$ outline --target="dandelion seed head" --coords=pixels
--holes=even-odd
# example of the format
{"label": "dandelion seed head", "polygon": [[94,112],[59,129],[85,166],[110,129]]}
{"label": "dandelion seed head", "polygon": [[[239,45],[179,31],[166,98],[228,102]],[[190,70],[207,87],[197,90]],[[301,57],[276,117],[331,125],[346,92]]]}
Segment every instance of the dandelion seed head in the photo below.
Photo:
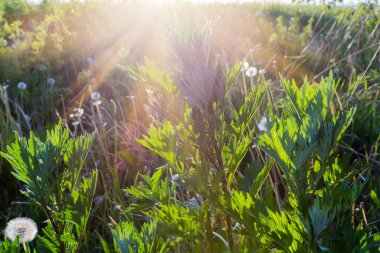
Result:
{"label": "dandelion seed head", "polygon": [[47,69],[48,68],[44,65],[42,63],[39,67],[40,71],[45,72]]}
{"label": "dandelion seed head", "polygon": [[253,77],[257,75],[257,69],[254,67],[249,67],[246,71],[245,73],[247,77]]}
{"label": "dandelion seed head", "polygon": [[145,91],[147,95],[151,95],[155,92],[150,88],[145,88]]}
{"label": "dandelion seed head", "polygon": [[73,124],[71,125],[75,127],[79,125],[80,122],[77,120],[75,121],[74,121],[70,124]]}
{"label": "dandelion seed head", "polygon": [[27,88],[27,84],[24,82],[19,82],[17,86],[19,90],[20,89],[21,90],[25,90]]}
{"label": "dandelion seed head", "polygon": [[88,64],[89,65],[93,65],[94,63],[94,59],[92,57],[88,57],[86,60]]}
{"label": "dandelion seed head", "polygon": [[173,176],[172,174],[171,180],[172,184],[177,185],[179,185],[181,182],[181,176],[180,178],[179,174],[174,174]]}
{"label": "dandelion seed head", "polygon": [[75,108],[74,111],[74,116],[79,118],[83,116],[84,112],[84,109],[82,108]]}
{"label": "dandelion seed head", "polygon": [[267,131],[267,119],[264,115],[264,118],[263,116],[258,124],[258,126],[259,130],[265,132],[263,131]]}
{"label": "dandelion seed head", "polygon": [[249,67],[249,63],[245,61],[242,65],[241,70],[241,72],[243,72],[247,71]]}
{"label": "dandelion seed head", "polygon": [[92,101],[99,100],[100,100],[101,97],[100,92],[96,91],[92,92],[91,93],[91,99]]}
{"label": "dandelion seed head", "polygon": [[199,204],[197,202],[195,198],[192,198],[188,201],[183,201],[183,206],[189,208],[190,210],[194,210],[198,208],[199,208]]}
{"label": "dandelion seed head", "polygon": [[174,174],[172,177],[172,180],[175,181],[179,181],[180,180],[180,176],[178,174]]}
{"label": "dandelion seed head", "polygon": [[100,92],[96,91],[92,92],[91,91],[90,97],[91,95],[91,100],[93,105],[97,106],[101,104],[101,96]]}
{"label": "dandelion seed head", "polygon": [[265,69],[260,69],[259,72],[260,75],[264,75],[266,73]]}
{"label": "dandelion seed head", "polygon": [[[194,197],[192,198],[187,201],[183,201],[182,204],[185,207],[189,208],[191,210],[196,210],[200,208],[200,206],[196,198]],[[202,200],[204,199],[200,199],[200,202],[204,201]]]}
{"label": "dandelion seed head", "polygon": [[152,114],[152,111],[150,106],[146,104],[144,104],[143,109],[147,114]]}
{"label": "dandelion seed head", "polygon": [[32,219],[23,217],[19,217],[21,218],[16,218],[9,221],[4,231],[5,236],[10,240],[13,241],[15,240],[18,235],[21,243],[28,242],[32,241],[36,236],[38,231],[37,225],[36,224]]}
{"label": "dandelion seed head", "polygon": [[47,79],[47,83],[50,85],[54,85],[55,83],[55,79],[51,77]]}

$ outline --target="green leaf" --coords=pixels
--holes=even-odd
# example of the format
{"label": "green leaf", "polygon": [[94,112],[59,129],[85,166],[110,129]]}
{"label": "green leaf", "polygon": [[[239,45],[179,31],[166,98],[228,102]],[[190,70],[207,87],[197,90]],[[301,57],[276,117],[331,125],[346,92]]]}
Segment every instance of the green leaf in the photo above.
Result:
{"label": "green leaf", "polygon": [[255,197],[259,192],[259,191],[264,183],[274,163],[274,162],[273,158],[266,163],[257,176],[255,180],[250,188],[249,193],[250,191],[251,195]]}
{"label": "green leaf", "polygon": [[173,126],[169,121],[165,121],[160,123],[158,127],[151,125],[149,129],[149,136],[144,136],[144,139],[137,141],[142,145],[155,153],[166,160],[168,164],[179,171],[183,171],[183,163],[176,159],[176,153],[177,143],[176,143],[178,127]]}

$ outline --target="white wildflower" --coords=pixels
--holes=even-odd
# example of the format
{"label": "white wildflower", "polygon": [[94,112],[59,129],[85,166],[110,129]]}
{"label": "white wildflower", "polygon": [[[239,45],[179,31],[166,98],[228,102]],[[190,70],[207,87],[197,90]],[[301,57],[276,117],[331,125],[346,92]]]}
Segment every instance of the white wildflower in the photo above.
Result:
{"label": "white wildflower", "polygon": [[264,118],[263,116],[258,124],[258,127],[260,131],[267,131],[267,119],[264,115]]}
{"label": "white wildflower", "polygon": [[5,236],[12,241],[14,241],[15,240],[18,235],[21,243],[29,242],[33,240],[36,237],[38,230],[36,223],[31,219],[30,218],[26,218],[20,217],[22,218],[16,218],[9,221],[4,231]]}
{"label": "white wildflower", "polygon": [[2,46],[5,47],[9,44],[8,43],[7,40],[4,39],[2,43]]}
{"label": "white wildflower", "polygon": [[51,77],[47,79],[47,83],[50,85],[54,85],[55,83],[55,79]]}
{"label": "white wildflower", "polygon": [[265,69],[260,69],[259,72],[260,75],[264,75],[266,73]]}
{"label": "white wildflower", "polygon": [[249,63],[245,61],[242,65],[241,70],[239,71],[244,72],[247,70],[248,70],[249,66]]}
{"label": "white wildflower", "polygon": [[245,73],[247,77],[253,77],[257,75],[257,69],[254,67],[249,67],[246,71]]}
{"label": "white wildflower", "polygon": [[21,90],[25,90],[27,88],[27,84],[24,82],[19,82],[17,86],[19,90],[20,89]]}

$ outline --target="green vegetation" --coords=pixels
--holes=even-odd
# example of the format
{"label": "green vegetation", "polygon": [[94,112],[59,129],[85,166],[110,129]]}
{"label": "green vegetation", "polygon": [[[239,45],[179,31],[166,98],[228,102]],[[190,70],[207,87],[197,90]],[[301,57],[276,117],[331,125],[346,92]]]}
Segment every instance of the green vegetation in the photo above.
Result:
{"label": "green vegetation", "polygon": [[23,0],[0,2],[0,224],[2,231],[15,217],[29,217],[37,223],[38,234],[26,236],[29,219],[15,220],[0,239],[0,252],[107,252],[380,252],[380,161],[379,157],[380,127],[379,101],[380,81],[380,22],[378,5],[363,4],[353,7],[264,4],[209,4],[205,5],[135,3],[120,1],[95,1],[59,3],[45,0],[39,5],[29,5]]}

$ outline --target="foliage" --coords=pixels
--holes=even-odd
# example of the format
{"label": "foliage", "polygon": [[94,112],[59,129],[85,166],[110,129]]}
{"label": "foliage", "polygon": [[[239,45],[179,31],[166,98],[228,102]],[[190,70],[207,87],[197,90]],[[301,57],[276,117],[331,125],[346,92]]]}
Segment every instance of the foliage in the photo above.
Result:
{"label": "foliage", "polygon": [[97,170],[90,172],[88,178],[81,176],[81,169],[89,151],[92,140],[91,135],[85,135],[75,139],[69,138],[69,132],[58,125],[52,130],[47,132],[46,139],[44,143],[31,132],[29,139],[22,138],[17,135],[13,144],[7,147],[7,152],[0,153],[11,165],[13,169],[12,174],[20,181],[25,184],[24,195],[33,202],[39,205],[48,219],[47,227],[43,229],[44,237],[39,236],[40,246],[39,252],[43,252],[45,247],[50,252],[77,252],[81,246],[81,242],[86,232],[86,228],[90,214],[97,177]]}
{"label": "foliage", "polygon": [[[139,231],[135,228],[133,224],[127,222],[123,222],[116,225],[112,232],[115,242],[117,248],[117,252],[136,252],[140,253],[149,252],[168,252],[169,249],[167,243],[162,240],[162,238],[157,237],[156,232],[157,228],[157,224],[152,222],[150,223],[146,223],[141,227],[141,231]],[[105,252],[109,251],[108,247],[105,243]]]}
{"label": "foliage", "polygon": [[6,240],[0,242],[0,248],[1,252],[8,253],[18,253],[20,252],[19,243],[19,238],[12,242],[10,242],[10,241],[6,239]]}

